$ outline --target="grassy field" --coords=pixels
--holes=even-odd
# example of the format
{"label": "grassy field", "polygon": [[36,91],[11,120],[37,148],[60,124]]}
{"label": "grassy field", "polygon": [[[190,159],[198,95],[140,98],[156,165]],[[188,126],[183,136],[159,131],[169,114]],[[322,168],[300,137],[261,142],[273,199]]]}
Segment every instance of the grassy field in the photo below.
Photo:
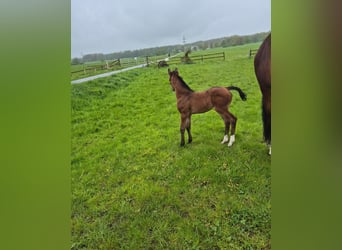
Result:
{"label": "grassy field", "polygon": [[176,107],[176,98],[168,81],[167,68],[148,67],[130,71],[82,84],[72,86],[72,159],[71,168],[72,190],[72,236],[71,249],[271,249],[270,233],[271,227],[271,158],[267,154],[267,147],[262,143],[261,94],[253,71],[253,59],[248,58],[249,48],[257,48],[258,44],[223,49],[215,51],[226,51],[226,61],[216,60],[186,65],[172,65],[172,69],[177,66],[182,77],[194,90],[204,90],[212,86],[222,86],[237,85],[246,93],[248,98],[246,102],[242,102],[237,92],[233,92],[234,97],[230,109],[238,118],[235,144],[230,148],[220,144],[224,131],[223,121],[214,111],[192,116],[192,124],[193,142],[181,148],[179,131],[180,117]]}

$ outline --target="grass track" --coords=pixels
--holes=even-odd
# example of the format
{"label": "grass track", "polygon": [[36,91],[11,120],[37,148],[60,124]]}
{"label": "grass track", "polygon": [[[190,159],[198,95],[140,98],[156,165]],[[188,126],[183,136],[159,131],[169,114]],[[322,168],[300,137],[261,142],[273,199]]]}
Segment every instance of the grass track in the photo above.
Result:
{"label": "grass track", "polygon": [[180,139],[179,128],[180,116],[176,108],[176,98],[170,87],[166,68],[160,69],[153,67],[134,70],[72,87],[72,249],[270,249],[271,208],[270,197],[271,176],[270,171],[271,161],[265,146],[262,142],[261,105],[261,95],[253,72],[253,60],[248,58],[248,45],[225,49],[228,56],[227,61],[212,61],[187,65],[176,65],[183,79],[195,90],[203,90],[213,86],[237,85],[245,91],[248,98],[247,102],[241,101],[237,92],[233,92],[234,97],[230,109],[238,118],[235,144],[230,148],[219,143],[223,139],[224,125],[220,117],[213,111],[192,117],[193,142],[183,148],[179,147]]}

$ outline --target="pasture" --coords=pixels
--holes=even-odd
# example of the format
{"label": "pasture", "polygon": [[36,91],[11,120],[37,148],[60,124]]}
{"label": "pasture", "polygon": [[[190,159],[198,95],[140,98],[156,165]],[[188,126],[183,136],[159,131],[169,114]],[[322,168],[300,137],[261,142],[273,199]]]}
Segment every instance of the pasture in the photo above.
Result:
{"label": "pasture", "polygon": [[237,92],[233,92],[233,100],[229,110],[237,116],[236,141],[232,147],[220,144],[224,134],[224,123],[217,113],[213,111],[192,116],[192,128],[193,142],[180,148],[180,116],[176,107],[176,97],[169,84],[167,68],[146,67],[81,84],[71,86],[72,126],[72,152],[71,159],[72,207],[71,218],[72,236],[71,249],[270,249],[271,211],[271,159],[262,140],[261,101],[261,94],[254,74],[253,59],[249,59],[249,49],[258,48],[259,44],[247,45],[215,50],[226,52],[226,60],[212,60],[185,65],[170,65],[171,70],[178,66],[180,75],[191,88],[198,91],[214,86],[239,86],[247,95],[247,101],[243,103]]}

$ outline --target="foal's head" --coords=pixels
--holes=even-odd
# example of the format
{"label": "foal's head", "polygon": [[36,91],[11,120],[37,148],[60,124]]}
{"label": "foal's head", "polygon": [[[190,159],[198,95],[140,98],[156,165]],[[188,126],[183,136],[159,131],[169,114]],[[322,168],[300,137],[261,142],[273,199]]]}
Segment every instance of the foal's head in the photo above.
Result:
{"label": "foal's head", "polygon": [[172,70],[168,69],[169,78],[169,81],[173,91],[175,91],[175,89],[172,82],[174,79],[174,77],[178,77],[179,75],[178,70],[176,67],[174,71],[170,71]]}
{"label": "foal's head", "polygon": [[170,69],[168,69],[169,79],[173,92],[174,91],[177,89],[181,89],[186,92],[194,92],[185,82],[179,75],[178,69],[176,67],[174,71],[170,71]]}

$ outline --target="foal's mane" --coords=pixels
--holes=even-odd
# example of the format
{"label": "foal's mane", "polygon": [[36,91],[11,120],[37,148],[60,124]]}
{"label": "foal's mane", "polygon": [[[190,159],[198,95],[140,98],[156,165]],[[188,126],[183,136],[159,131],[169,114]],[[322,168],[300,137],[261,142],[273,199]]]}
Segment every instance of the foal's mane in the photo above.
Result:
{"label": "foal's mane", "polygon": [[182,77],[177,74],[176,75],[178,78],[182,86],[183,87],[192,92],[193,92],[195,91],[191,89],[185,82],[182,78]]}

